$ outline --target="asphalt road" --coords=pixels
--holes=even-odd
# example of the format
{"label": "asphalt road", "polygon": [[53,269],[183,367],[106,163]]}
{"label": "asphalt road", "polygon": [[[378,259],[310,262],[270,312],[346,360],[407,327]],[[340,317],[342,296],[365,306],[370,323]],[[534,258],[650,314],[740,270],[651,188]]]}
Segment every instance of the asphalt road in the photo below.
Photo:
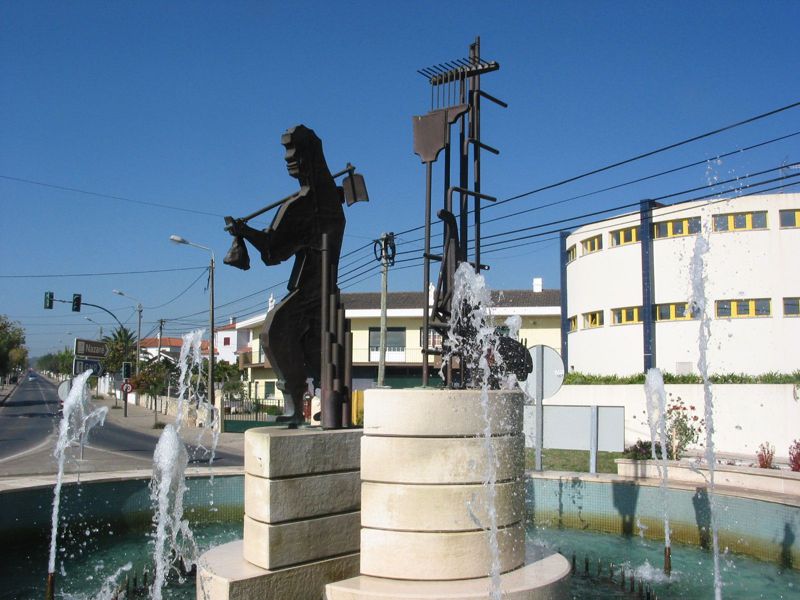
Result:
{"label": "asphalt road", "polygon": [[[38,376],[34,381],[25,380],[0,408],[0,476],[39,475],[57,473],[58,465],[53,455],[59,423],[57,386],[44,378]],[[153,412],[145,408],[129,405],[126,418],[121,407],[114,408],[114,399],[94,399],[96,405],[109,407],[104,425],[94,427],[82,452],[76,444],[68,452],[66,473],[115,472],[123,470],[150,469],[155,448],[162,430],[153,427],[154,419]],[[189,454],[191,464],[208,464],[212,437],[209,431],[183,426],[181,433]],[[213,464],[217,466],[241,466],[243,462],[242,434],[222,434],[220,445],[215,453]],[[159,423],[173,423],[174,418],[158,414]]]}
{"label": "asphalt road", "polygon": [[15,392],[0,408],[0,458],[12,457],[41,445],[48,440],[55,431],[57,424],[58,399],[55,384],[37,375],[35,380],[29,381],[26,377]]}

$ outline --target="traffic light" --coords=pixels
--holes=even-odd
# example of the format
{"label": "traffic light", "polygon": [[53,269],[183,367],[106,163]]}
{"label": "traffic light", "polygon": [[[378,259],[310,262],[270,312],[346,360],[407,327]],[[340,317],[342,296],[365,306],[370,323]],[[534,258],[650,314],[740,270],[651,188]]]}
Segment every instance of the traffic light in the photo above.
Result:
{"label": "traffic light", "polygon": [[81,294],[73,294],[72,305],[72,311],[75,312],[80,312],[81,304]]}
{"label": "traffic light", "polygon": [[54,293],[49,291],[45,292],[44,303],[44,308],[47,309],[52,309],[53,307]]}
{"label": "traffic light", "polygon": [[122,375],[123,379],[129,379],[131,376],[132,370],[131,366],[132,368],[131,362],[123,362],[122,365]]}

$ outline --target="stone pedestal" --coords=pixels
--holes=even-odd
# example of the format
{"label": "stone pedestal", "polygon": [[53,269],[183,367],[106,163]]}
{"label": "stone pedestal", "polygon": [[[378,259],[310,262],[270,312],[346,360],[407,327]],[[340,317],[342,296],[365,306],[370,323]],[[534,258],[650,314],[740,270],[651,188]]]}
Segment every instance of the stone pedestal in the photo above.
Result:
{"label": "stone pedestal", "polygon": [[497,564],[501,575],[496,578],[505,597],[520,600],[563,597],[570,565],[561,555],[550,555],[525,566],[524,491],[524,440],[522,434],[522,393],[507,391],[491,391],[486,402],[479,390],[413,390],[370,390],[365,393],[365,419],[361,458],[361,541],[360,576],[326,586],[327,600],[363,600],[375,598],[487,598],[494,584],[489,576]]}
{"label": "stone pedestal", "polygon": [[326,583],[353,576],[358,570],[360,515],[360,430],[323,431],[316,429],[291,430],[271,428],[255,428],[245,432],[245,469],[244,540],[214,548],[200,558],[198,570],[197,598],[205,600],[226,600],[234,598],[285,598],[318,600]]}

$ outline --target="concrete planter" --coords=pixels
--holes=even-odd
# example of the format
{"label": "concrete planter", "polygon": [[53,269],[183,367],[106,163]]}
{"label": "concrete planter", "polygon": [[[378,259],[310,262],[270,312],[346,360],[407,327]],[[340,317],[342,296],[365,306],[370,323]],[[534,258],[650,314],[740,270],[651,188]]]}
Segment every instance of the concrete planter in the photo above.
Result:
{"label": "concrete planter", "polygon": [[[758,492],[800,496],[800,473],[785,470],[723,465],[718,465],[714,468],[716,485]],[[708,470],[705,466],[683,461],[668,461],[668,481],[689,484],[705,484],[708,476]],[[624,459],[616,459],[618,475],[639,479],[661,479],[660,471],[661,461]]]}

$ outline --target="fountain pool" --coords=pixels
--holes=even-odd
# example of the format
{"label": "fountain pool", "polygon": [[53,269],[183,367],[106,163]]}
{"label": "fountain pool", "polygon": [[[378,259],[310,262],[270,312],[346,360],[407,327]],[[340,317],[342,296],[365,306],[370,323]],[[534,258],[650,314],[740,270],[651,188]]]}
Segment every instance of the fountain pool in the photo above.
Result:
{"label": "fountain pool", "polygon": [[[692,489],[668,489],[673,543],[673,575],[668,583],[660,572],[663,549],[663,516],[658,488],[573,475],[529,478],[526,491],[528,520],[527,539],[532,553],[536,543],[560,551],[569,558],[576,552],[577,572],[572,581],[572,598],[631,598],[619,585],[619,567],[625,564],[627,581],[630,572],[652,585],[659,598],[713,598],[714,577],[707,530],[707,500]],[[152,511],[148,486],[150,472],[126,480],[64,484],[63,516],[65,527],[60,530],[57,562],[58,590],[78,599],[95,598],[105,578],[130,561],[141,583],[141,570],[152,558]],[[800,529],[800,506],[720,495],[720,537],[725,598],[794,598],[800,593],[800,545],[795,537]],[[36,567],[47,552],[48,540],[44,532],[50,519],[51,486],[0,492],[0,542],[5,551],[0,566],[0,599],[42,599],[46,574]],[[190,473],[184,511],[200,547],[204,549],[242,537],[243,476],[216,476],[212,485],[208,477]],[[192,578],[180,586],[171,581],[164,590],[164,598],[187,599],[196,597]],[[615,564],[614,580],[609,582],[608,563]],[[582,574],[588,557],[590,576]],[[214,506],[208,503],[213,485]],[[597,577],[598,559],[603,573]]]}

